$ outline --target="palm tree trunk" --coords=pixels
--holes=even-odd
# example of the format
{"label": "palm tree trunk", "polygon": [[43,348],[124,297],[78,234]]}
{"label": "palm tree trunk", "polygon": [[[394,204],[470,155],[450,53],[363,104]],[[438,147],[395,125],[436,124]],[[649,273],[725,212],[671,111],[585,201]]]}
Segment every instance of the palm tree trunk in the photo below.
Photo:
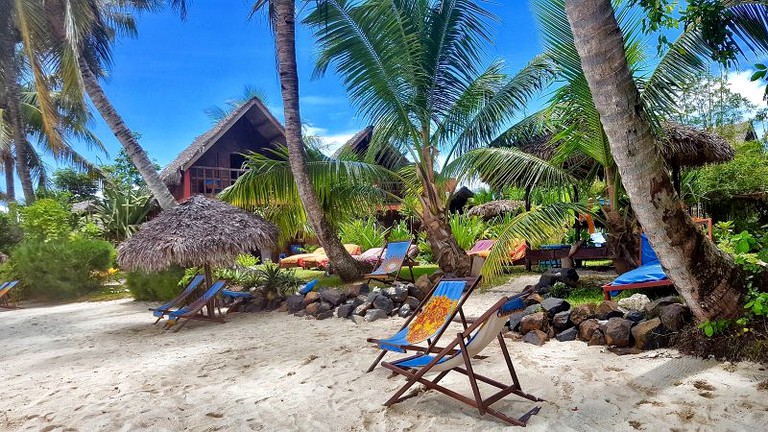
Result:
{"label": "palm tree trunk", "polygon": [[614,158],[634,211],[655,250],[664,269],[699,321],[736,317],[741,314],[745,285],[745,273],[697,229],[683,209],[661,158],[657,152],[650,122],[644,114],[639,93],[627,64],[623,36],[618,26],[610,0],[565,0],[566,11],[573,33],[575,45]]}
{"label": "palm tree trunk", "polygon": [[[435,259],[438,265],[443,272],[460,276],[467,276],[471,271],[471,261],[468,255],[459,245],[451,230],[446,209],[435,183],[433,162],[433,157],[430,147],[425,144],[422,149],[421,156],[422,160],[419,173],[424,189],[421,200],[423,210],[421,215],[422,225],[427,234],[427,239],[430,245]],[[426,144],[429,140],[429,132],[424,132],[422,138]]]}
{"label": "palm tree trunk", "polygon": [[16,161],[15,165],[23,191],[26,204],[32,204],[35,200],[35,195],[34,188],[28,164],[28,159],[29,143],[26,136],[22,117],[20,112],[21,92],[18,83],[16,82],[17,76],[15,75],[16,67],[10,67],[7,86],[8,114],[15,149]]}
{"label": "palm tree trunk", "polygon": [[83,80],[85,90],[92,102],[117,138],[146,183],[150,191],[163,209],[167,209],[176,206],[177,202],[166,185],[162,180],[146,153],[136,139],[119,114],[108,99],[96,77],[92,72],[85,59],[81,56],[79,60],[79,67]]}
{"label": "palm tree trunk", "polygon": [[324,213],[312,184],[307,169],[305,151],[302,136],[299,103],[299,86],[295,47],[295,0],[272,0],[271,4],[274,15],[275,40],[284,110],[286,143],[288,148],[290,165],[304,209],[317,237],[334,268],[343,281],[350,281],[358,279],[362,276],[359,265],[344,248]]}
{"label": "palm tree trunk", "polygon": [[15,167],[14,166],[14,161],[9,148],[8,153],[3,155],[3,161],[6,189],[5,193],[7,202],[11,203],[16,201],[15,187],[14,176],[13,172]]}

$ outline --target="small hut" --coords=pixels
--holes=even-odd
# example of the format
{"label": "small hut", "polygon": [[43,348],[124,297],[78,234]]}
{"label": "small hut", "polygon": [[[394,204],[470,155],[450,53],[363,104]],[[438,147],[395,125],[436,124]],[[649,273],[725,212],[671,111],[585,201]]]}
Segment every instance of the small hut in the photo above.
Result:
{"label": "small hut", "polygon": [[[277,244],[278,230],[273,224],[258,216],[220,201],[196,195],[176,207],[163,211],[154,219],[143,224],[138,232],[119,246],[117,261],[121,268],[128,270],[160,271],[175,265],[186,267],[202,266],[205,270],[206,285],[210,287],[212,283],[211,268],[228,266],[232,265],[238,255],[259,250],[263,256],[270,256],[272,248]],[[212,316],[213,309],[209,307],[209,316]]]}
{"label": "small hut", "polygon": [[671,170],[675,189],[680,193],[680,176],[682,168],[691,168],[731,161],[735,156],[735,150],[725,139],[715,133],[689,126],[669,122],[664,125],[665,138],[661,141],[660,149]]}

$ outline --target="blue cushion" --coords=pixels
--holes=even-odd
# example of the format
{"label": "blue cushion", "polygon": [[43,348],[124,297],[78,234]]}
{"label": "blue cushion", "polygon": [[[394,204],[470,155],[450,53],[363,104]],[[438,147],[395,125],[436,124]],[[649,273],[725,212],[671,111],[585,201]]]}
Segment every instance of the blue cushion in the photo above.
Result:
{"label": "blue cushion", "polygon": [[655,263],[641,266],[635,269],[625,273],[616,278],[610,285],[625,285],[637,283],[661,281],[667,279],[667,277],[660,264],[657,262]]}
{"label": "blue cushion", "polygon": [[318,279],[314,279],[306,284],[306,285],[299,290],[299,294],[305,295],[312,291],[317,284],[318,283]]}

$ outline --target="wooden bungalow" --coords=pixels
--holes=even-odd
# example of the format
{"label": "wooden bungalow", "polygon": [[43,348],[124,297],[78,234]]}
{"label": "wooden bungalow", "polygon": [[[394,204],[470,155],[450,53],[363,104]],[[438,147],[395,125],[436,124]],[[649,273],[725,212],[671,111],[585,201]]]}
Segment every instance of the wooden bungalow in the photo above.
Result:
{"label": "wooden bungalow", "polygon": [[253,98],[232,112],[208,131],[198,137],[171,162],[161,171],[161,177],[168,186],[176,199],[182,201],[194,195],[203,195],[214,197],[223,190],[234,183],[244,171],[242,166],[245,159],[243,155],[252,152],[267,154],[277,146],[285,144],[284,127],[258,98]]}

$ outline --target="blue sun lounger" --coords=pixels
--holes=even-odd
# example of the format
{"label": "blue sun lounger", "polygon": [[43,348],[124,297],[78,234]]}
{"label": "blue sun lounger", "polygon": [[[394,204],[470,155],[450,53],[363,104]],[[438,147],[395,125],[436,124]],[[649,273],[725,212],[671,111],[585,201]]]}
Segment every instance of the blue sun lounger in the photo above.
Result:
{"label": "blue sun lounger", "polygon": [[[388,351],[404,353],[409,350],[416,351],[432,351],[448,325],[458,313],[465,328],[467,327],[466,320],[463,313],[462,306],[479,282],[480,277],[461,279],[451,279],[445,278],[439,281],[427,295],[397,333],[388,339],[368,339],[368,342],[376,344],[382,351],[366,372],[372,372]],[[428,340],[427,348],[416,345]]]}
{"label": "blue sun lounger", "polygon": [[410,281],[415,282],[413,268],[414,262],[407,254],[412,243],[411,239],[406,241],[392,242],[388,243],[383,252],[384,256],[376,269],[363,277],[369,282],[375,280],[384,284],[392,284],[398,280],[402,266],[407,265],[410,271]]}
{"label": "blue sun lounger", "polygon": [[172,309],[181,306],[184,300],[197,289],[200,284],[204,281],[204,275],[196,275],[190,282],[188,286],[175,298],[160,306],[155,308],[149,308],[150,311],[153,311],[153,316],[157,317],[156,324]]}
{"label": "blue sun lounger", "polygon": [[16,303],[12,307],[8,300],[10,291],[19,283],[18,279],[17,281],[13,281],[0,284],[0,307],[9,308],[17,308]]}
{"label": "blue sun lounger", "polygon": [[628,272],[622,274],[610,283],[603,286],[604,296],[605,300],[610,300],[612,296],[618,295],[621,290],[637,289],[654,287],[671,286],[673,285],[664,272],[654,251],[646,235],[642,233],[641,240],[640,266]]}
{"label": "blue sun lounger", "polygon": [[[203,296],[197,299],[191,303],[176,310],[168,313],[168,320],[166,321],[165,328],[174,327],[173,331],[175,332],[185,325],[187,321],[196,317],[206,305],[213,301],[216,295],[218,295],[224,288],[227,282],[221,281],[217,281],[205,292]],[[178,325],[175,324],[182,318],[187,319]],[[204,318],[214,319],[213,315]],[[213,310],[208,311],[213,314]]]}

